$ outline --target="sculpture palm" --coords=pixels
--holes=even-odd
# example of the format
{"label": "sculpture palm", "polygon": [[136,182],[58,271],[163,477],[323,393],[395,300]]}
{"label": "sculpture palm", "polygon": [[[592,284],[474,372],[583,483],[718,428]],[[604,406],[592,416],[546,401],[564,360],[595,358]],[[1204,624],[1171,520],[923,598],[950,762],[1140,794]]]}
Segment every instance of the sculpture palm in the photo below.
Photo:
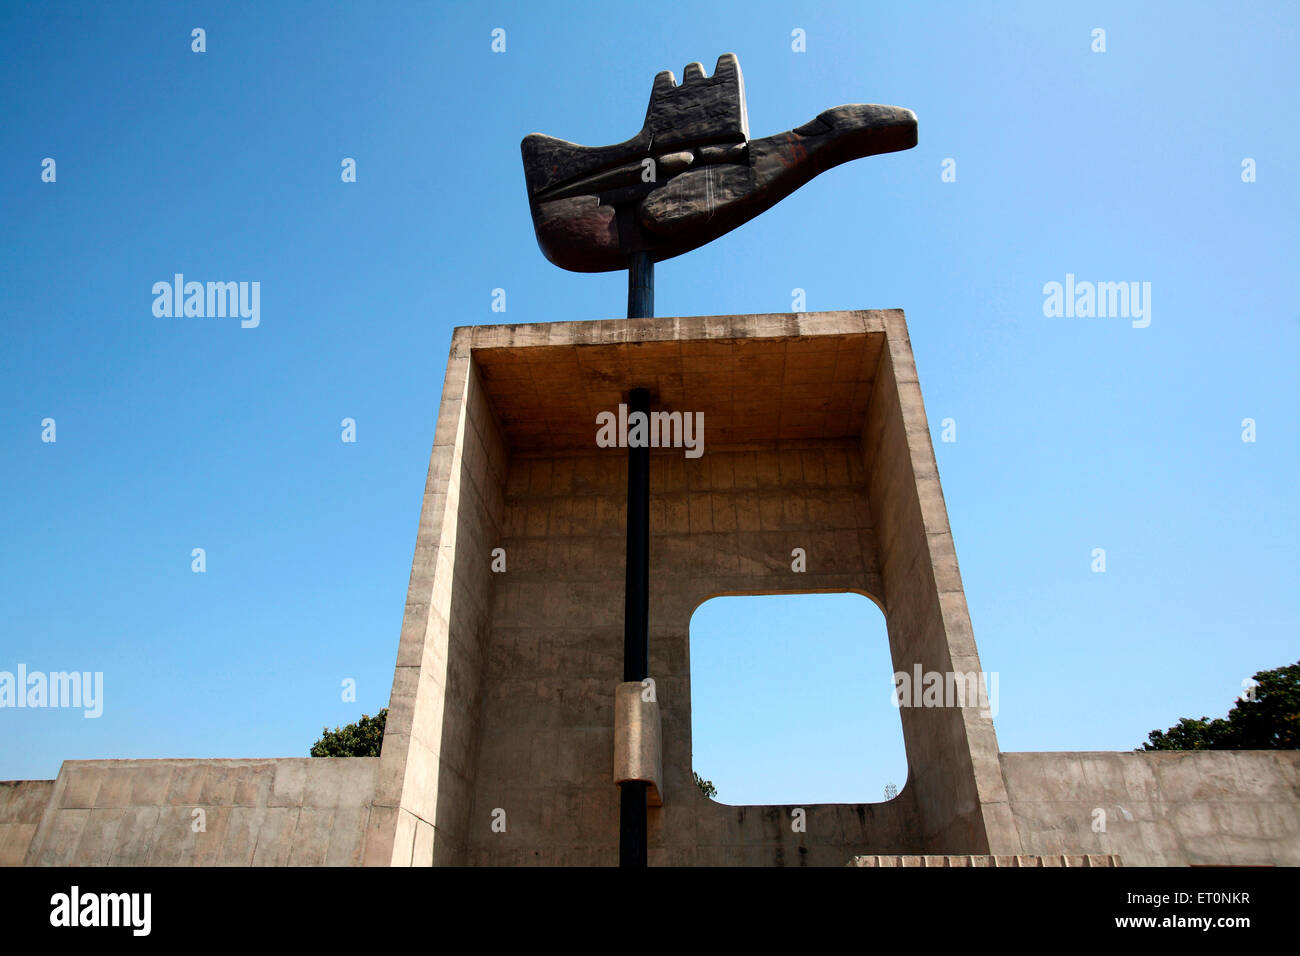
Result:
{"label": "sculpture palm", "polygon": [[908,149],[917,144],[917,121],[913,111],[899,107],[861,104],[844,105],[824,111],[813,120],[787,132],[755,140],[749,140],[742,77],[734,54],[720,56],[713,76],[706,78],[699,63],[689,64],[679,86],[667,70],[657,75],[641,133],[621,144],[591,148],[535,133],[524,138],[521,147],[535,232],[542,251],[551,262],[570,271],[597,272],[624,269],[635,254],[645,253],[653,262],[675,257],[709,242],[760,214],[825,170],[860,157]]}

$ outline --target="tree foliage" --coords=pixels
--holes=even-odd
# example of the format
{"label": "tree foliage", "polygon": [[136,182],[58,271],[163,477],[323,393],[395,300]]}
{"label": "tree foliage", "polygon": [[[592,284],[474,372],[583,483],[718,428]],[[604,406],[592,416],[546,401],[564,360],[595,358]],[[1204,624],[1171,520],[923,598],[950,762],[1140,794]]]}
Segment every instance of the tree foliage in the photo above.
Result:
{"label": "tree foliage", "polygon": [[1167,750],[1241,750],[1300,749],[1300,661],[1295,664],[1257,673],[1252,677],[1258,686],[1236,701],[1226,718],[1184,718],[1166,731],[1153,730],[1142,748],[1146,751]]}
{"label": "tree foliage", "polygon": [[697,786],[706,797],[713,798],[717,797],[717,789],[711,781],[707,781],[701,778],[698,774],[693,772],[694,779]]}
{"label": "tree foliage", "polygon": [[310,748],[310,757],[376,757],[380,755],[388,708],[383,708],[373,718],[364,714],[359,721],[331,731],[323,726],[321,738]]}

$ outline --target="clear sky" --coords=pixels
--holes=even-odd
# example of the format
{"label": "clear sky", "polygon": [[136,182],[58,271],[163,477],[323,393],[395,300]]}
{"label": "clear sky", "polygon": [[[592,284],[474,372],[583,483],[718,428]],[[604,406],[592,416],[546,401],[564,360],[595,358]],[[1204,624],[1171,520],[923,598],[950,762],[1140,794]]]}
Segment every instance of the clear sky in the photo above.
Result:
{"label": "clear sky", "polygon": [[[518,145],[533,130],[596,146],[624,140],[639,128],[654,73],[735,51],[745,74],[751,134],[771,135],[846,101],[906,105],[919,115],[918,148],[836,168],[736,233],[657,269],[658,315],[788,312],[799,288],[809,309],[905,308],[982,664],[999,675],[998,741],[1003,750],[1129,749],[1182,716],[1223,715],[1251,673],[1299,658],[1297,302],[1300,10],[1296,4],[744,3],[297,4],[270,3],[3,4],[0,29],[0,670],[104,672],[104,712],[94,720],[75,710],[0,710],[0,779],[54,777],[63,758],[303,755],[321,730],[386,706],[450,330],[457,325],[621,317],[624,277],[565,273],[543,260],[532,235]],[[851,596],[808,607],[700,611],[696,623],[696,765],[725,800],[874,800],[905,775],[878,610]],[[179,272],[198,280],[259,281],[260,321],[155,318],[151,287]],[[1075,280],[1150,283],[1150,321],[1044,315],[1045,284]],[[788,756],[757,769],[730,729],[754,686],[773,688],[772,727],[804,729]],[[797,689],[787,673],[793,641],[809,666]],[[357,182],[340,181],[343,158],[357,160]],[[727,684],[728,655],[751,679]],[[357,442],[341,442],[341,419],[355,419]],[[191,52],[193,28],[206,29],[206,53]],[[196,547],[206,549],[206,574],[190,570]],[[343,679],[356,680],[356,702],[340,700]],[[506,313],[492,312],[494,288],[506,289]],[[505,29],[506,52],[491,51],[493,28]],[[942,420],[954,420],[956,442],[941,442]]]}

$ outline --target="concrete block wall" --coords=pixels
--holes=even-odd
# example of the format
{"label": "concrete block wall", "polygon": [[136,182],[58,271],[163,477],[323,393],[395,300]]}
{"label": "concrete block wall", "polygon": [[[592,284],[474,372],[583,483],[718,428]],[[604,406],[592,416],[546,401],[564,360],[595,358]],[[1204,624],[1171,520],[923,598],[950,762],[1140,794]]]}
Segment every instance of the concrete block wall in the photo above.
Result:
{"label": "concrete block wall", "polygon": [[39,780],[35,781],[0,781],[0,866],[17,866],[23,863],[55,786],[55,780]]}
{"label": "concrete block wall", "polygon": [[[1300,865],[1300,751],[1191,751],[1183,752],[1042,752],[1001,754],[1002,773],[1024,853],[1117,853],[1126,865],[1167,866],[1202,865]],[[1093,831],[1098,809],[1104,813],[1105,831]]]}
{"label": "concrete block wall", "polygon": [[360,865],[372,826],[370,815],[378,766],[377,758],[288,758],[261,760],[113,760],[65,761],[55,782],[47,782],[48,798],[22,863],[43,866],[203,866]]}
{"label": "concrete block wall", "polygon": [[[421,700],[402,668],[464,670],[467,688],[480,668],[476,709],[456,718],[468,735],[465,771],[393,774],[411,819],[398,821],[392,862],[611,863],[617,859],[617,789],[612,786],[613,690],[621,678],[626,451],[594,448],[593,403],[612,410],[628,381],[651,381],[682,410],[707,406],[714,436],[703,457],[691,460],[675,449],[651,455],[651,665],[664,715],[666,806],[651,812],[651,862],[839,866],[852,854],[936,851],[1017,853],[1017,834],[1007,812],[991,722],[973,708],[917,711],[904,717],[910,759],[925,772],[888,803],[809,807],[805,833],[790,828],[790,807],[729,807],[706,800],[693,785],[690,751],[689,621],[698,604],[719,594],[848,591],[869,595],[885,609],[895,665],[979,670],[902,313],[885,311],[786,316],[742,316],[459,329],[454,338],[441,416],[434,456],[408,610],[385,751],[404,734],[399,699]],[[437,482],[444,475],[461,477],[462,500],[443,502]],[[473,609],[448,626],[435,613],[449,600]],[[461,447],[479,441],[488,449],[477,468],[464,466]],[[490,551],[506,551],[509,572],[489,577]],[[792,547],[808,551],[807,573],[790,571]],[[478,392],[488,398],[481,418],[474,417]],[[465,786],[473,793],[467,816],[461,816]],[[442,590],[416,579],[424,567]],[[427,749],[416,733],[405,753]],[[883,516],[872,514],[875,494],[886,504]],[[447,590],[458,575],[469,575],[464,588]],[[438,806],[450,796],[455,815]]]}
{"label": "concrete block wall", "polygon": [[[880,547],[882,591],[895,670],[912,675],[917,664],[922,672],[982,674],[966,603],[916,370],[905,325],[900,313],[884,314],[885,339],[860,445],[868,473],[867,488]],[[970,701],[968,706],[900,708],[910,772],[903,794],[914,801],[920,833],[917,846],[930,853],[1017,854],[1021,850],[1001,777],[996,738],[990,713]]]}
{"label": "concrete block wall", "polygon": [[483,392],[480,375],[471,361],[466,337],[453,340],[430,461],[381,754],[379,785],[374,811],[383,838],[369,844],[366,865],[452,865],[464,862],[478,742],[481,684],[492,587],[491,551],[499,540],[508,452]]}
{"label": "concrete block wall", "polygon": [[[733,445],[691,461],[678,451],[653,454],[651,464],[651,672],[663,713],[665,806],[650,810],[651,863],[837,865],[863,847],[906,847],[912,826],[907,799],[857,806],[807,806],[806,834],[792,831],[790,807],[729,807],[709,800],[694,786],[691,758],[689,627],[696,607],[721,594],[839,591],[879,594],[876,552],[865,495],[863,465],[853,440],[801,440]],[[482,735],[468,862],[480,865],[582,863],[608,866],[617,863],[618,791],[612,784],[614,689],[622,679],[625,452],[613,448],[602,454],[514,457],[508,474],[504,538],[510,570],[496,581],[483,704]],[[790,570],[793,547],[807,551],[808,570],[798,575]],[[492,829],[493,812],[505,811],[506,831]]]}

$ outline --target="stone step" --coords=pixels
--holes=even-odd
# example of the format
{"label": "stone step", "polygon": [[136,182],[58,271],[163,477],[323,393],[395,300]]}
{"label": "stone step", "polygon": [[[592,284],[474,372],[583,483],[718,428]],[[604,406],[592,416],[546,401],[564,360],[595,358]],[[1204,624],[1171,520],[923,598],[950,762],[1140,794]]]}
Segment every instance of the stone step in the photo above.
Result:
{"label": "stone step", "polygon": [[1102,855],[1053,854],[1049,855],[866,855],[853,857],[847,865],[857,867],[1117,867],[1122,866],[1120,856],[1116,854]]}

